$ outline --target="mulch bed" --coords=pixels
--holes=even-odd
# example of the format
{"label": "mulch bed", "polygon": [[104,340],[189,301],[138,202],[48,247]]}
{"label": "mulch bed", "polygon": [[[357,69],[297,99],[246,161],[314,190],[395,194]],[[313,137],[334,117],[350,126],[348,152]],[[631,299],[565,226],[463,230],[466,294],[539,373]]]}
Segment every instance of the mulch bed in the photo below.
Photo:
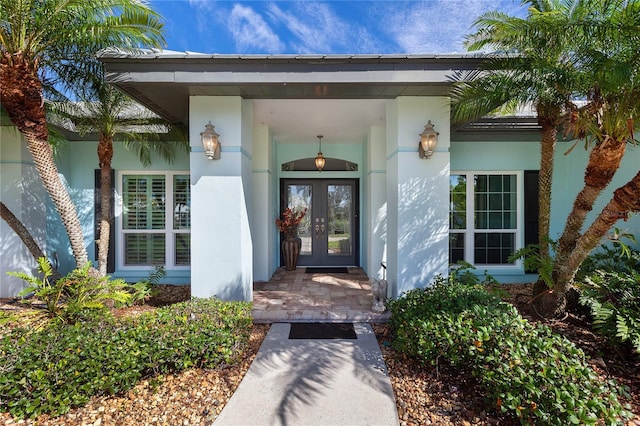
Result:
{"label": "mulch bed", "polygon": [[[177,374],[151,378],[141,382],[130,391],[114,397],[95,397],[88,405],[74,409],[65,415],[52,419],[46,416],[18,423],[26,425],[202,425],[211,425],[243,378],[269,328],[269,324],[254,324],[248,351],[239,363],[211,370],[193,369]],[[511,425],[516,423],[507,420],[494,411],[488,410],[482,398],[466,380],[468,376],[461,376],[444,368],[437,369],[406,357],[389,348],[389,326],[375,323],[374,330],[378,338],[394,389],[401,425]],[[630,388],[631,396],[630,403],[636,416],[628,425],[640,426],[640,357],[627,353],[619,353],[608,348],[601,338],[592,333],[584,319],[570,316],[564,321],[543,321],[557,332],[566,336],[586,352],[598,373],[617,380]],[[116,311],[117,315],[132,315],[161,306],[190,298],[190,286],[167,286],[158,286],[159,292],[145,304]],[[531,309],[529,303],[530,285],[512,284],[501,288],[508,290],[503,298],[515,305],[524,316],[533,321],[541,321]],[[9,300],[0,300],[0,310],[21,310],[21,305]],[[0,413],[0,424],[19,424],[6,413]]]}

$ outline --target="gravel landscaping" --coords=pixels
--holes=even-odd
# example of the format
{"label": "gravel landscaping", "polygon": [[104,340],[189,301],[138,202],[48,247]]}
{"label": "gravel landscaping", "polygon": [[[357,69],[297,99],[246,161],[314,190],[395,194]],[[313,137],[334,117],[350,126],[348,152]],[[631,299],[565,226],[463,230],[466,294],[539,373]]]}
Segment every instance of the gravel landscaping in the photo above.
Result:
{"label": "gravel landscaping", "polygon": [[[94,398],[86,405],[57,418],[40,417],[34,420],[14,420],[6,413],[0,413],[0,424],[54,425],[211,425],[241,381],[269,328],[268,324],[254,324],[249,349],[241,361],[236,364],[211,370],[191,369],[179,374],[162,376],[144,380],[123,396]],[[455,374],[443,367],[437,369],[408,358],[391,349],[389,327],[384,324],[375,324],[374,328],[383,352],[396,398],[401,425],[515,425],[487,407],[468,381],[470,374]],[[615,378],[630,387],[633,411],[637,415],[628,425],[640,426],[640,361],[637,356],[630,358],[606,350],[603,343],[576,319],[570,317],[564,322],[549,323],[556,331],[564,334],[589,354],[594,367],[600,374]],[[160,286],[162,291],[145,305],[119,310],[118,315],[134,315],[138,312],[176,301],[189,299],[188,287]],[[518,307],[525,316],[533,319],[526,303],[529,286],[510,286],[505,298]],[[0,310],[23,309],[14,303],[0,303]]]}

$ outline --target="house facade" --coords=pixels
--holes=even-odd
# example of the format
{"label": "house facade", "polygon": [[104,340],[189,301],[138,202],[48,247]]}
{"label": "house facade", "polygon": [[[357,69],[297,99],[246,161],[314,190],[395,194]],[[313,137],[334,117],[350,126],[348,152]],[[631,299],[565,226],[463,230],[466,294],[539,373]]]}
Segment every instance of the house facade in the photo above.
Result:
{"label": "house facade", "polygon": [[[386,55],[254,56],[211,55],[167,51],[135,55],[105,53],[102,57],[109,81],[173,124],[188,126],[190,150],[170,164],[155,158],[150,168],[143,168],[132,153],[117,145],[113,163],[115,187],[113,251],[109,275],[135,281],[147,277],[153,265],[165,265],[168,283],[191,284],[193,297],[215,296],[228,300],[252,300],[252,282],[268,280],[283,263],[275,221],[286,207],[307,208],[300,232],[302,243],[299,266],[360,266],[371,277],[388,279],[390,298],[429,284],[438,274],[446,274],[450,264],[463,259],[505,283],[536,280],[520,263],[507,260],[511,252],[537,240],[537,171],[539,167],[539,129],[533,115],[486,119],[455,128],[451,125],[448,93],[454,74],[477,68],[482,58],[472,55]],[[1,127],[2,201],[11,205],[52,257],[54,251],[63,271],[74,267],[63,231],[47,203],[19,134],[9,126]],[[86,232],[90,255],[94,256],[96,142],[79,138],[59,157],[59,167],[77,203]],[[572,141],[558,143],[552,198],[552,238],[558,238],[582,181],[588,153],[578,148],[564,156]],[[2,297],[14,292],[21,285],[4,275],[5,270],[31,270],[35,265],[6,224],[2,223]],[[630,149],[616,178],[592,214],[597,214],[613,191],[637,172],[638,151]],[[208,159],[200,139],[209,123],[215,126],[221,146],[219,159]],[[418,147],[421,134],[430,121],[439,135],[433,155],[422,159]],[[633,232],[640,224],[635,216],[619,226]],[[326,160],[324,169],[318,171],[314,161],[320,150]]]}

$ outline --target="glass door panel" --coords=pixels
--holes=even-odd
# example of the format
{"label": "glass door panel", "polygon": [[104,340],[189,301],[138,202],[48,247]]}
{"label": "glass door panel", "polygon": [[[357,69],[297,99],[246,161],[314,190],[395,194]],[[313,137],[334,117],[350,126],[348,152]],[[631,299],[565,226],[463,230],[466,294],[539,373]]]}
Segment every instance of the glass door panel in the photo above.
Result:
{"label": "glass door panel", "polygon": [[329,184],[327,187],[327,203],[328,241],[327,256],[346,255],[352,255],[352,219],[353,215],[352,206],[352,185],[337,185]]}
{"label": "glass door panel", "polygon": [[312,199],[313,189],[312,185],[304,184],[291,184],[287,186],[287,207],[299,210],[307,209],[306,215],[302,220],[298,229],[298,234],[302,241],[301,250],[300,255],[312,255],[312,242],[311,219],[313,216],[313,208]]}

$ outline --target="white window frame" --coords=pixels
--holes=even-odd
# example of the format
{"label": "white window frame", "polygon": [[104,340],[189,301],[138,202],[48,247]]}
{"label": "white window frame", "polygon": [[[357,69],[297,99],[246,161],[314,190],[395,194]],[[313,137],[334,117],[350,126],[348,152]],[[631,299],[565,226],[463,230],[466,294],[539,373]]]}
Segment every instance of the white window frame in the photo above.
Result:
{"label": "white window frame", "polygon": [[524,234],[524,184],[522,171],[502,170],[498,171],[470,170],[462,171],[451,171],[450,176],[461,175],[465,175],[467,179],[466,202],[466,230],[455,230],[449,229],[449,234],[454,233],[465,233],[464,237],[465,251],[464,260],[479,269],[483,270],[511,272],[522,271],[523,267],[522,260],[518,260],[512,264],[476,264],[474,261],[474,238],[476,230],[474,217],[475,211],[475,206],[474,175],[515,175],[517,192],[516,195],[516,203],[517,209],[514,247],[516,251],[523,248]]}
{"label": "white window frame", "polygon": [[[116,261],[117,269],[125,271],[140,270],[148,270],[155,265],[126,265],[124,261],[124,245],[123,212],[123,176],[128,175],[164,176],[165,180],[165,199],[170,201],[173,207],[174,193],[174,175],[182,175],[191,176],[189,171],[140,170],[125,170],[117,172],[116,187],[115,215],[116,233]],[[175,229],[174,224],[174,213],[168,209],[165,213],[165,231],[155,231],[155,233],[160,233],[165,235],[165,263],[163,266],[168,270],[190,270],[192,265],[175,265],[175,234],[183,233],[187,233],[191,234],[191,228],[187,229]]]}

